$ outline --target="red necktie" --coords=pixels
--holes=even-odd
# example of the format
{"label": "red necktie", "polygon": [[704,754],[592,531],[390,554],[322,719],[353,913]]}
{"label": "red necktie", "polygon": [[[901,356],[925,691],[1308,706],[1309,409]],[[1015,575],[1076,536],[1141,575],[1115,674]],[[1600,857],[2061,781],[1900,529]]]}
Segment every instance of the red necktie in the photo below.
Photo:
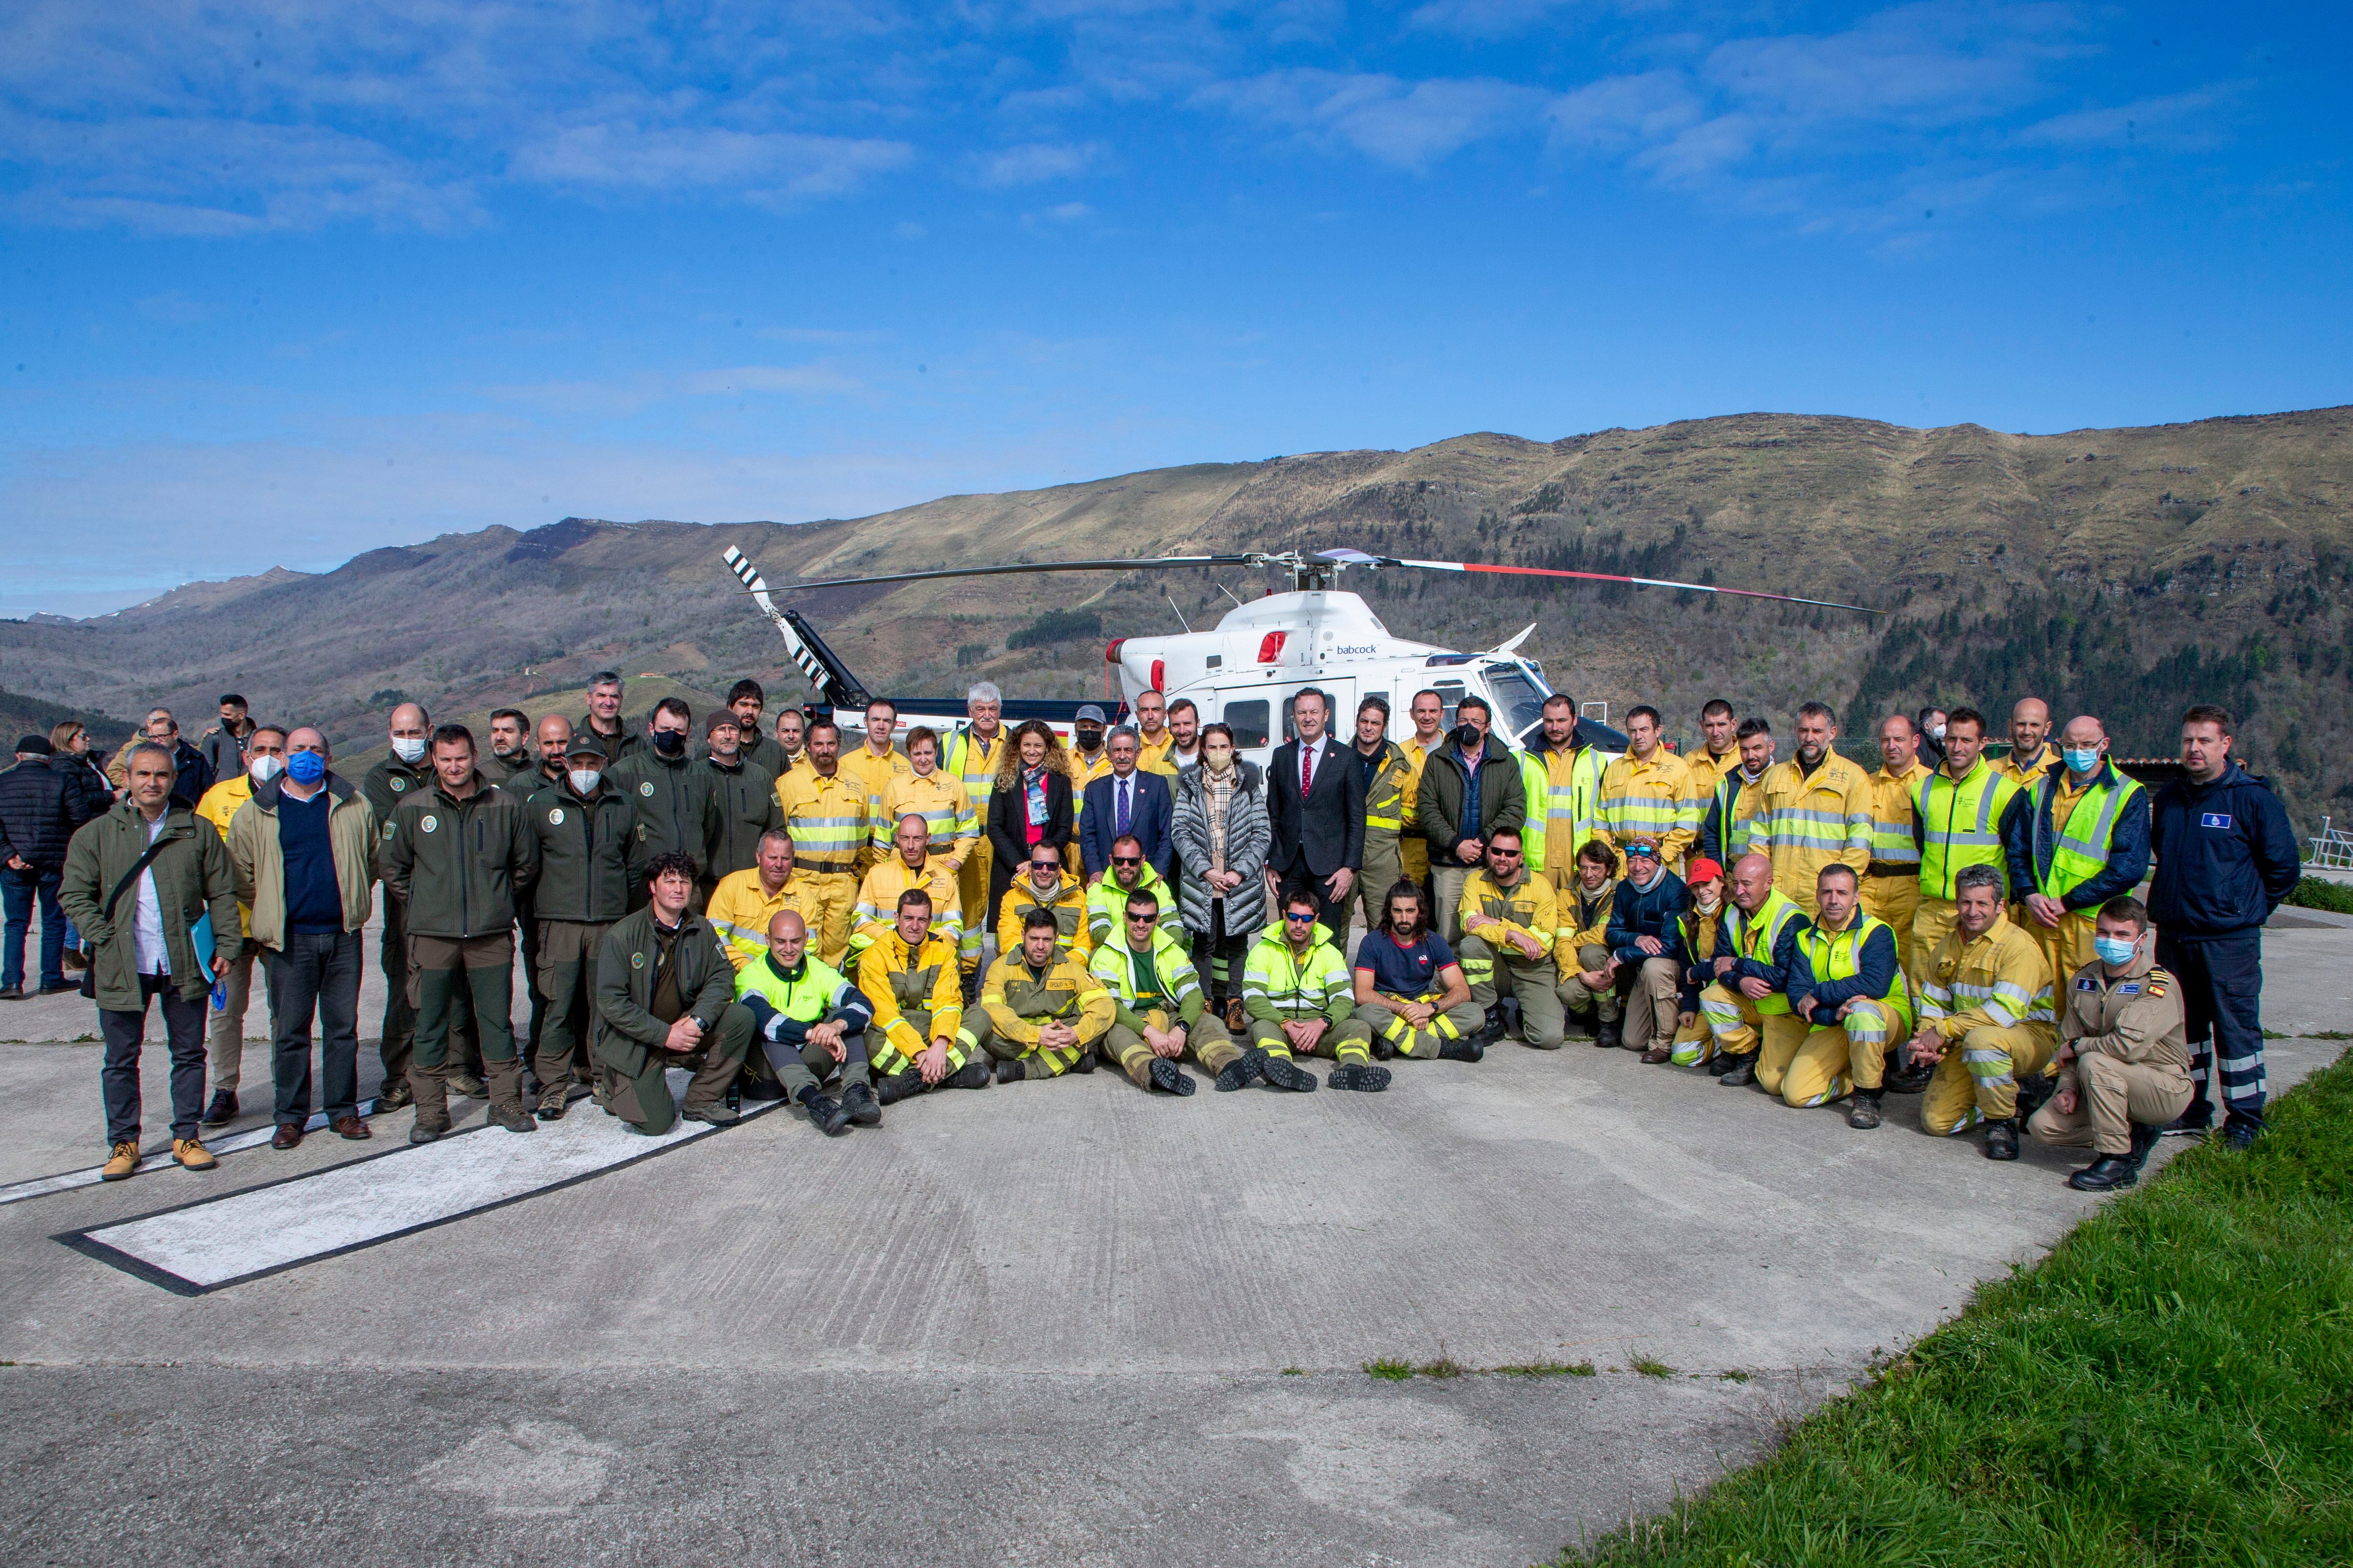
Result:
{"label": "red necktie", "polygon": [[1302,742],[1302,795],[1303,802],[1312,784],[1312,769],[1314,748],[1311,743]]}

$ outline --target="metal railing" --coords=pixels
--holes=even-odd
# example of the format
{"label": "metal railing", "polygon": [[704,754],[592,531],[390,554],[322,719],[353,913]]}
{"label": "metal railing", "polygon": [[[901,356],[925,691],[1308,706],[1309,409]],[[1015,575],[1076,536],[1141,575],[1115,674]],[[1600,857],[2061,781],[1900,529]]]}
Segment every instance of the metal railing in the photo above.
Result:
{"label": "metal railing", "polygon": [[2306,858],[2306,866],[2353,871],[2353,834],[2334,827],[2331,818],[2325,816],[2322,832],[2309,839],[2312,853]]}

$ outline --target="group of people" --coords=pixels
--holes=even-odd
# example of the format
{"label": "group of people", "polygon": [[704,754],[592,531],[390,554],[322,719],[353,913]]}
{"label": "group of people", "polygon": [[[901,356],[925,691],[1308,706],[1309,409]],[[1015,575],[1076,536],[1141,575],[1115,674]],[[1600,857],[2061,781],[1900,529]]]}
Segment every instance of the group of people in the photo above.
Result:
{"label": "group of people", "polygon": [[[1128,723],[1082,706],[1067,744],[1043,721],[1005,725],[997,689],[975,685],[961,726],[902,730],[892,703],[871,702],[852,737],[824,710],[766,714],[762,688],[744,679],[702,722],[676,698],[628,726],[619,677],[605,674],[577,720],[499,710],[482,739],[404,702],[388,718],[389,755],[352,784],[319,730],[256,723],[236,697],[195,747],[159,711],[107,770],[32,736],[0,784],[12,986],[19,982],[26,886],[69,919],[103,1022],[111,1178],[139,1166],[139,1058],[149,1002],[160,1002],[172,1056],[174,1158],[205,1169],[201,1130],[236,1117],[244,1016],[258,960],[270,1008],[277,1148],[299,1145],[311,1112],[312,1018],[321,1033],[325,1120],[343,1138],[369,1136],[355,1094],[361,935],[382,889],[382,1110],[415,1103],[414,1142],[447,1131],[451,1094],[485,1099],[492,1122],[525,1133],[585,1098],[649,1135],[684,1118],[725,1125],[744,1099],[788,1097],[828,1136],[871,1125],[910,1096],[1114,1068],[1152,1094],[1268,1088],[1355,1090],[1388,1089],[1394,1058],[1477,1059],[1505,1037],[1551,1050],[1577,1033],[1805,1107],[1844,1101],[1849,1126],[1878,1127],[1887,1094],[1918,1092],[1926,1131],[1982,1128],[1989,1158],[2015,1159],[2021,1132],[2094,1151],[2077,1186],[2128,1185],[2159,1130],[2203,1131],[2218,1047],[2226,1131],[2242,1143],[2262,1128],[2259,928],[2297,878],[2295,845],[2278,799],[2232,759],[2231,715],[2202,704],[2183,717],[2181,780],[2153,793],[2116,768],[2096,717],[2052,727],[2039,700],[2013,709],[2007,758],[1987,758],[1988,721],[1968,707],[1883,720],[1876,771],[1840,755],[1833,711],[1805,703],[1785,761],[1769,721],[1707,703],[1698,745],[1678,753],[1652,707],[1630,711],[1622,756],[1598,752],[1560,694],[1521,749],[1494,733],[1482,699],[1416,692],[1399,741],[1384,698],[1366,699],[1345,738],[1321,689],[1292,694],[1285,740],[1261,769],[1188,698],[1137,693]],[[528,983],[528,1032],[512,1022],[518,932]]]}

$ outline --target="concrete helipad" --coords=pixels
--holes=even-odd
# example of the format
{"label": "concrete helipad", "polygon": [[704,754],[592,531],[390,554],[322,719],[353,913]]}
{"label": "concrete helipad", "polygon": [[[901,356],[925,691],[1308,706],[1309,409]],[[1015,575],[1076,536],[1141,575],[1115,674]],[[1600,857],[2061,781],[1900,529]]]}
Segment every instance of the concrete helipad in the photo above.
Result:
{"label": "concrete helipad", "polygon": [[[1146,1098],[1114,1075],[944,1095],[892,1110],[886,1126],[828,1142],[791,1110],[600,1165],[606,1123],[573,1137],[467,1132],[438,1172],[403,1153],[406,1112],[375,1118],[375,1141],[237,1149],[203,1178],[173,1170],[0,1202],[0,1557],[17,1564],[186,1550],[219,1561],[809,1563],[1525,1563],[1701,1484],[1890,1350],[1960,1308],[1976,1281],[2036,1256],[2097,1204],[2060,1181],[2078,1160],[2034,1147],[2008,1167],[1914,1129],[1917,1100],[1891,1099],[1891,1125],[1867,1135],[1697,1076],[1575,1043],[1555,1055],[1506,1045],[1479,1065],[1403,1063],[1389,1093]],[[62,998],[2,1006],[0,1065],[0,1185],[87,1168],[103,1154],[95,1043],[88,1004]],[[2347,1028],[2353,928],[2296,913],[2267,933],[2267,1024],[2290,1034]],[[1444,1357],[1471,1368],[1591,1361],[1597,1375],[1375,1382],[1362,1363]],[[166,1249],[224,1279],[196,1295],[61,1240],[97,1234]],[[380,1200],[388,1216],[353,1250],[276,1235]],[[2343,1047],[2291,1038],[2272,1043],[2275,1094]],[[267,1123],[267,1051],[255,1042],[244,1126]],[[162,1142],[165,1080],[160,1047],[149,1055],[149,1144]],[[247,1279],[237,1247],[273,1260]],[[412,1208],[439,1222],[395,1235]]]}

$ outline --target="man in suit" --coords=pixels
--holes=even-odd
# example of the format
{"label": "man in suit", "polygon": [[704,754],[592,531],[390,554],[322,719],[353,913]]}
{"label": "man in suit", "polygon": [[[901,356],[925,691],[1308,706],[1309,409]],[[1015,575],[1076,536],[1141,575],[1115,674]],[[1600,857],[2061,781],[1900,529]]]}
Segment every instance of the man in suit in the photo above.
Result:
{"label": "man in suit", "polygon": [[1303,688],[1293,701],[1293,725],[1297,738],[1276,749],[1269,767],[1272,846],[1267,868],[1271,888],[1285,897],[1301,890],[1314,898],[1330,941],[1345,952],[1348,922],[1346,900],[1361,863],[1365,813],[1365,780],[1347,751],[1326,735],[1331,703],[1323,690]]}
{"label": "man in suit", "polygon": [[1088,882],[1098,880],[1111,859],[1111,846],[1116,838],[1133,836],[1142,844],[1145,859],[1166,879],[1174,876],[1173,798],[1166,777],[1140,768],[1141,737],[1135,729],[1124,725],[1112,731],[1107,745],[1112,772],[1086,784],[1081,813],[1080,836],[1082,861]]}

